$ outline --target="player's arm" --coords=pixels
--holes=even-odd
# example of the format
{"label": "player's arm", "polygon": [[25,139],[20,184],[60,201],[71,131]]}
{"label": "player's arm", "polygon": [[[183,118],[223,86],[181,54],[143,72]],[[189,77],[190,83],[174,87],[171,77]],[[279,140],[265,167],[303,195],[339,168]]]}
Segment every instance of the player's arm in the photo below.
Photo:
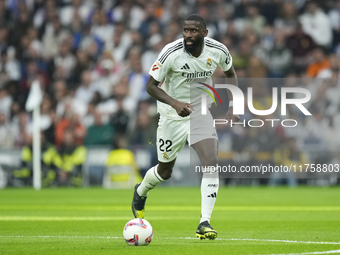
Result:
{"label": "player's arm", "polygon": [[[229,52],[226,46],[222,44],[218,44],[217,48],[222,50],[218,52],[220,53],[219,65],[225,74],[227,79],[226,78],[226,83],[229,84],[233,85],[238,86],[237,76],[233,66],[232,63],[232,57]],[[238,122],[241,118],[237,115],[233,115],[233,96],[231,92],[232,91],[227,90],[229,101],[229,108],[227,113],[226,118],[228,121],[232,120],[232,122]]]}
{"label": "player's arm", "polygon": [[[230,69],[224,72],[226,76],[227,80],[227,84],[229,84],[234,85],[238,87],[237,75],[235,71],[233,66],[231,66]],[[232,120],[233,122],[237,122],[241,119],[240,118],[238,115],[234,115],[233,112],[233,103],[229,104],[229,109],[227,113],[226,119],[228,120]],[[229,101],[229,102],[233,102],[233,96],[230,90],[227,90]]]}
{"label": "player's arm", "polygon": [[[234,85],[238,87],[237,75],[235,71],[233,66],[231,66],[231,68],[227,71],[224,72],[226,76],[227,80],[226,79],[227,83],[228,84]],[[227,90],[229,101],[233,101],[233,95],[230,90]]]}
{"label": "player's arm", "polygon": [[191,112],[193,110],[194,110],[190,104],[181,102],[173,98],[167,94],[161,89],[158,86],[160,82],[156,80],[150,75],[146,85],[146,89],[149,94],[157,100],[173,107],[176,111],[179,116],[184,117],[188,116]]}

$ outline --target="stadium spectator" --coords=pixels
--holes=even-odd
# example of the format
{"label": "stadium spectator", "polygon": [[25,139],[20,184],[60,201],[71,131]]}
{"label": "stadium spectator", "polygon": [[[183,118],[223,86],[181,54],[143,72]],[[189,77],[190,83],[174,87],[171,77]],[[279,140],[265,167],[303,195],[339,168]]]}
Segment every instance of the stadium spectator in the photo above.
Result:
{"label": "stadium spectator", "polygon": [[313,78],[317,77],[317,76],[322,70],[330,68],[329,67],[329,62],[327,58],[323,49],[319,47],[313,50],[313,62],[309,65],[307,69],[307,73],[308,77]]}
{"label": "stadium spectator", "polygon": [[83,142],[85,137],[87,133],[87,131],[83,124],[81,123],[79,115],[75,114],[73,114],[73,115],[70,122],[69,129],[73,130],[73,134],[75,142],[78,146],[83,145]]}
{"label": "stadium spectator", "polygon": [[144,42],[142,37],[140,33],[136,30],[132,30],[130,33],[131,41],[131,45],[129,49],[128,48],[127,53],[130,49],[130,48],[134,47],[143,48],[144,46]]}
{"label": "stadium spectator", "polygon": [[99,75],[97,79],[96,86],[97,84],[97,89],[103,99],[108,99],[112,94],[112,87],[116,84],[118,76],[118,74],[112,72],[113,69],[115,69],[115,65],[112,59],[102,59],[100,63],[100,72],[97,72]]}
{"label": "stadium spectator", "polygon": [[7,74],[5,70],[1,70],[0,73],[0,88],[3,88],[9,81],[8,75]]}
{"label": "stadium spectator", "polygon": [[45,130],[49,128],[50,127],[52,123],[52,119],[50,117],[50,112],[52,109],[52,101],[49,95],[47,93],[43,95],[42,102],[40,106],[40,126],[41,130]]}
{"label": "stadium spectator", "polygon": [[[72,87],[76,89],[80,84],[82,81],[82,73],[86,70],[93,68],[94,63],[90,60],[90,58],[88,54],[85,50],[79,49],[76,53],[76,64],[72,73],[69,80],[72,85]],[[92,71],[90,70],[89,70],[90,72]]]}
{"label": "stadium spectator", "polygon": [[18,61],[15,58],[13,48],[11,49],[13,50],[2,51],[1,53],[0,66],[0,70],[4,70],[8,76],[8,79],[18,81],[21,77],[20,69],[20,65]]}
{"label": "stadium spectator", "polygon": [[250,42],[244,39],[239,44],[239,48],[237,53],[233,55],[233,64],[236,70],[241,68],[243,69],[245,68],[249,65],[249,61],[252,55],[252,51]]}
{"label": "stadium spectator", "polygon": [[38,50],[39,54],[43,46],[38,37],[38,33],[37,29],[32,26],[30,27],[29,27],[27,31],[27,35],[30,41],[30,47],[33,47],[37,52]]}
{"label": "stadium spectator", "polygon": [[297,10],[295,7],[293,2],[283,2],[281,6],[283,8],[279,11],[281,12],[279,16],[275,18],[274,25],[276,29],[279,29],[284,31],[285,35],[291,35],[294,31],[298,21],[297,16]]}
{"label": "stadium spectator", "polygon": [[13,25],[11,30],[9,32],[10,39],[9,37],[10,44],[16,47],[18,42],[20,42],[20,40],[22,36],[27,34],[28,29],[32,26],[32,22],[30,18],[30,15],[27,9],[25,8],[24,8],[20,10],[17,18]]}
{"label": "stadium spectator", "polygon": [[104,123],[108,123],[110,116],[111,115],[115,113],[118,109],[118,104],[116,100],[122,100],[122,103],[125,110],[129,113],[131,113],[136,110],[135,108],[137,103],[129,96],[129,87],[128,78],[127,76],[123,76],[117,85],[112,88],[112,96],[106,100],[104,100],[96,105],[96,111],[101,114]]}
{"label": "stadium spectator", "polygon": [[[105,48],[107,51],[111,51],[112,53],[113,58],[116,63],[121,63],[123,62],[130,47],[133,42],[130,33],[126,28],[123,23],[117,23],[114,28],[115,28],[113,36],[111,40],[105,44]],[[143,44],[139,46],[143,47]],[[138,33],[137,31],[138,35],[141,35]]]}
{"label": "stadium spectator", "polygon": [[155,59],[156,59],[163,46],[162,36],[161,35],[157,35],[152,38],[152,40],[150,37],[149,43],[150,49],[144,52],[141,57],[142,64],[143,70],[144,73],[148,73],[150,65],[151,67]]}
{"label": "stadium spectator", "polygon": [[273,48],[267,52],[267,55],[265,59],[265,63],[269,72],[268,71],[268,76],[271,78],[284,78],[291,64],[292,55],[290,50],[286,48],[285,44],[285,40],[284,36],[283,31],[277,31],[274,42]]}
{"label": "stadium spectator", "polygon": [[[59,50],[61,45],[70,35],[70,33],[64,28],[62,26],[58,17],[56,16],[52,20],[50,25],[46,26],[46,28],[42,38],[43,48],[43,57],[46,59],[52,59],[55,57]],[[62,52],[65,54],[68,52]]]}
{"label": "stadium spectator", "polygon": [[113,26],[110,24],[106,13],[102,10],[97,9],[93,15],[92,18],[92,23],[91,34],[98,37],[106,44],[110,43],[112,39],[114,32]]}
{"label": "stadium spectator", "polygon": [[117,111],[113,114],[112,114],[110,118],[110,122],[117,134],[116,136],[119,136],[123,134],[127,134],[130,117],[127,111],[125,110],[124,105],[124,100],[123,102],[124,97],[118,96],[116,96],[117,107],[118,107]]}
{"label": "stadium spectator", "polygon": [[235,5],[235,9],[233,13],[233,17],[234,19],[237,18],[244,18],[246,15],[246,10],[250,2],[250,0],[240,0],[236,6]]}
{"label": "stadium spectator", "polygon": [[218,37],[222,37],[222,35],[226,35],[227,33],[228,28],[228,24],[232,14],[232,9],[231,5],[220,3],[216,8],[217,8],[216,19],[216,36]]}
{"label": "stadium spectator", "polygon": [[89,14],[90,10],[89,6],[85,5],[87,4],[82,4],[82,1],[80,0],[73,0],[71,5],[66,6],[62,8],[60,12],[61,22],[64,26],[69,26],[71,23],[74,18],[81,20],[83,23],[86,20]]}
{"label": "stadium spectator", "polygon": [[94,93],[96,89],[96,85],[92,82],[92,79],[90,70],[85,70],[86,71],[83,71],[81,77],[82,75],[81,81],[82,79],[81,85],[77,88],[76,92],[75,97],[80,100],[87,104],[92,100]]}
{"label": "stadium spectator", "polygon": [[149,29],[147,37],[148,38],[146,44],[149,48],[150,47],[153,40],[156,40],[153,38],[159,38],[160,35],[161,37],[161,28],[159,23],[157,22],[151,22],[149,26]]}
{"label": "stadium spectator", "polygon": [[134,65],[140,61],[141,61],[141,49],[138,48],[138,47],[134,47],[129,50],[125,63],[127,71],[127,72],[131,72],[134,67]]}
{"label": "stadium spectator", "polygon": [[47,28],[52,26],[52,22],[53,20],[57,15],[57,11],[56,2],[53,0],[46,0],[41,4],[36,6],[36,10],[32,18],[34,27],[38,29],[39,31],[39,38],[41,38]]}
{"label": "stadium spectator", "polygon": [[57,116],[55,111],[53,107],[52,109],[50,109],[48,113],[47,113],[49,117],[50,121],[50,126],[46,129],[44,130],[44,134],[46,138],[46,141],[50,143],[51,144],[55,145],[56,141],[56,126],[58,122]]}
{"label": "stadium spectator", "polygon": [[340,41],[340,3],[339,1],[335,1],[335,6],[329,11],[328,16],[330,20],[333,32],[333,40],[332,47],[334,48],[338,46]]}
{"label": "stadium spectator", "polygon": [[12,122],[15,121],[16,123],[14,124],[18,124],[19,114],[22,110],[22,106],[20,104],[17,100],[14,100],[11,106],[10,113],[10,118],[8,120]]}
{"label": "stadium spectator", "polygon": [[127,143],[126,138],[122,135],[120,135],[115,137],[113,145],[114,145],[114,149],[110,152],[106,160],[106,164],[107,168],[104,177],[103,182],[103,187],[108,188],[120,189],[133,188],[134,185],[142,180],[140,174],[140,173],[135,161],[135,157],[132,151],[127,148]]}
{"label": "stadium spectator", "polygon": [[259,78],[266,77],[267,75],[267,71],[266,67],[259,58],[253,55],[253,56],[250,57],[248,65],[249,65],[247,71],[247,77],[252,78]]}
{"label": "stadium spectator", "polygon": [[[325,118],[317,108],[313,113],[313,116],[312,116],[306,120],[305,129],[305,138],[304,142],[305,144],[317,146],[324,149],[327,147],[327,141],[333,137],[327,137],[333,132],[330,132],[330,128],[329,121],[326,117]],[[322,132],[319,131],[322,130]]]}
{"label": "stadium spectator", "polygon": [[55,101],[57,102],[56,107],[56,111],[57,115],[59,118],[63,118],[65,114],[67,115],[71,115],[75,113],[82,117],[86,115],[87,107],[86,108],[86,103],[79,99],[75,97],[75,90],[73,89],[68,89],[64,80],[58,80],[58,81],[54,83]]}
{"label": "stadium spectator", "polygon": [[0,88],[0,111],[6,115],[6,116],[10,116],[10,111],[13,100],[11,96],[9,94],[6,88]]}
{"label": "stadium spectator", "polygon": [[149,103],[145,101],[140,104],[140,110],[137,116],[137,122],[133,132],[131,134],[129,138],[129,142],[133,144],[141,146],[143,145],[147,145],[155,140],[155,136],[154,136],[156,128],[154,121],[152,117],[152,110]]}
{"label": "stadium spectator", "polygon": [[6,6],[5,0],[0,0],[0,26],[5,25],[8,21],[12,19],[12,14],[8,8]]}
{"label": "stadium spectator", "polygon": [[94,115],[95,120],[93,125],[89,126],[87,131],[87,135],[84,140],[84,145],[111,145],[113,140],[114,134],[115,132],[111,124],[104,124],[102,120],[102,116],[97,112],[95,112]]}
{"label": "stadium spectator", "polygon": [[143,73],[141,61],[137,61],[132,63],[132,71],[129,76],[129,96],[131,99],[131,103],[135,104],[134,105],[130,107],[135,110],[139,101],[143,101],[149,98],[148,92],[147,94],[146,92],[146,88],[145,88],[148,77],[147,73]]}
{"label": "stadium spectator", "polygon": [[319,72],[317,76],[317,78],[322,78],[323,84],[321,86],[325,85],[326,86],[324,90],[325,97],[323,101],[326,104],[325,109],[325,114],[328,116],[332,116],[336,114],[338,110],[339,104],[338,96],[340,95],[340,91],[339,80],[340,70],[339,61],[336,55],[332,54],[328,58],[330,65],[330,67]]}
{"label": "stadium spectator", "polygon": [[[129,77],[127,76],[123,76],[120,81],[118,85],[113,88],[113,92],[114,98],[121,99],[123,100],[123,106],[126,111],[130,113],[131,113],[138,109],[136,109],[137,105],[139,101],[138,101],[139,98],[134,98],[133,95],[141,96],[132,92],[135,88],[134,89],[134,84],[129,82]],[[138,102],[134,101],[135,100],[137,100],[137,101]]]}
{"label": "stadium spectator", "polygon": [[[94,124],[94,117],[96,110],[96,104],[98,104],[93,101],[95,100],[93,100],[88,104],[87,108],[87,112],[86,114],[82,119],[82,123],[88,130],[88,127]],[[94,94],[97,95],[100,97],[99,93],[97,92]]]}
{"label": "stadium spectator", "polygon": [[87,151],[84,146],[78,146],[74,138],[74,134],[72,129],[65,129],[63,135],[63,140],[61,145],[58,151],[57,155],[54,156],[54,163],[58,168],[58,182],[63,185],[70,185],[78,187],[82,185],[83,181],[83,164],[85,163]]}
{"label": "stadium spectator", "polygon": [[57,147],[60,147],[64,138],[63,137],[64,134],[66,129],[72,130],[75,142],[78,145],[82,145],[84,139],[86,135],[86,129],[81,123],[78,115],[74,113],[70,112],[66,114],[65,113],[65,117],[59,121],[56,125],[55,129],[56,139],[55,143]]}
{"label": "stadium spectator", "polygon": [[214,38],[214,37],[218,36],[216,34],[217,30],[216,26],[215,19],[214,17],[210,15],[210,10],[213,8],[209,8],[207,4],[202,3],[197,6],[197,10],[195,12],[203,17],[206,21],[207,30],[209,31],[209,36]]}
{"label": "stadium spectator", "polygon": [[123,4],[117,6],[112,12],[112,18],[115,23],[118,22],[122,22],[127,24],[128,28],[132,29],[133,30],[138,30],[142,21],[143,21],[144,17],[144,11],[142,7],[136,4],[135,4],[131,1],[125,1],[121,3]]}
{"label": "stadium spectator", "polygon": [[336,55],[334,54],[330,54],[328,58],[329,64],[329,68],[325,69],[322,70],[318,73],[317,78],[338,78],[340,73],[339,74],[340,69],[339,71],[340,66],[339,65],[339,61]]}
{"label": "stadium spectator", "polygon": [[60,78],[69,79],[73,70],[76,65],[76,59],[72,52],[71,51],[71,45],[69,41],[65,40],[65,41],[61,43],[58,54],[55,56],[52,65],[54,65],[56,72],[58,72],[58,68],[62,73],[62,77],[58,77]]}
{"label": "stadium spectator", "polygon": [[[42,184],[44,187],[48,186],[53,185],[56,177],[56,170],[55,160],[58,154],[54,146],[48,143],[44,136],[41,132],[41,164]],[[15,179],[14,183],[18,183],[16,185],[32,185],[33,167],[33,155],[32,140],[30,140],[29,143],[22,148],[21,157],[21,168],[15,170],[11,173]]]}
{"label": "stadium spectator", "polygon": [[277,17],[278,17],[282,8],[282,4],[285,2],[282,0],[276,0],[272,1],[258,1],[258,7],[262,16],[263,16],[268,24],[273,25],[276,18]]}
{"label": "stadium spectator", "polygon": [[269,109],[272,105],[272,92],[267,85],[264,80],[255,80],[252,84],[253,93],[252,96],[252,103],[254,108],[258,110],[265,110]]}
{"label": "stadium spectator", "polygon": [[12,129],[15,135],[15,145],[21,147],[30,143],[31,139],[31,134],[32,130],[31,121],[28,115],[25,111],[21,110],[17,115],[15,119],[14,117],[11,123],[12,125]]}
{"label": "stadium spectator", "polygon": [[[182,34],[181,28],[180,28],[178,20],[174,19],[173,19],[169,22],[168,27],[166,33],[174,39],[170,39],[170,40],[177,39],[181,38]],[[164,37],[163,39],[166,41]],[[168,41],[167,42],[168,44]]]}
{"label": "stadium spectator", "polygon": [[37,31],[34,27],[30,27],[27,34],[22,37],[22,41],[23,45],[16,49],[20,50],[20,55],[23,63],[30,61],[36,61],[38,66],[40,70],[46,72],[47,67],[47,63],[42,59],[43,48],[42,43],[37,36]]}
{"label": "stadium spectator", "polygon": [[91,26],[88,24],[84,24],[82,28],[81,33],[81,34],[77,36],[81,37],[79,39],[78,37],[79,43],[78,49],[79,48],[85,51],[89,56],[91,61],[92,61],[96,62],[99,54],[102,52],[104,45],[104,41],[101,40],[101,38],[95,35],[91,34]]}
{"label": "stadium spectator", "polygon": [[23,77],[22,75],[20,87],[21,91],[27,94],[31,86],[32,82],[38,79],[42,82],[41,83],[42,88],[46,88],[49,84],[49,77],[46,71],[45,71],[38,66],[38,61],[32,60],[28,60],[25,67]]}
{"label": "stadium spectator", "polygon": [[2,112],[0,112],[0,147],[3,148],[11,148],[13,147],[15,142],[15,138],[13,133],[12,128],[9,122],[8,121],[8,116],[7,116]]}
{"label": "stadium spectator", "polygon": [[157,23],[159,22],[156,16],[157,14],[157,9],[153,2],[149,2],[145,4],[144,18],[139,27],[139,31],[146,40],[149,34],[150,28],[153,25],[151,24]]}
{"label": "stadium spectator", "polygon": [[7,39],[8,41],[8,30],[6,26],[2,25],[1,27],[0,25],[0,53],[1,53],[6,50],[7,50],[8,44]]}
{"label": "stadium spectator", "polygon": [[304,71],[310,62],[311,60],[311,53],[314,48],[315,48],[315,44],[313,40],[310,36],[303,32],[301,23],[298,23],[294,32],[294,33],[286,38],[286,45],[291,51],[293,55],[292,64],[293,64],[296,71],[300,72]]}
{"label": "stadium spectator", "polygon": [[259,13],[259,9],[257,5],[253,4],[249,4],[246,9],[246,15],[241,24],[242,28],[243,31],[249,29],[253,31],[258,35],[262,35],[263,31],[263,28],[266,22],[266,19]]}
{"label": "stadium spectator", "polygon": [[[288,138],[283,141],[281,146],[277,148],[274,152],[274,162],[276,166],[285,166],[290,167],[291,165],[298,166],[302,165],[304,167],[301,169],[305,170],[305,164],[308,164],[307,158],[305,153],[301,152],[297,147],[296,138]],[[280,171],[278,172],[273,172],[271,175],[271,179],[269,183],[270,186],[275,186],[281,184],[282,180],[286,179],[287,183],[289,187],[296,187],[298,183],[297,184],[296,174],[292,171],[283,172],[285,171]]]}
{"label": "stadium spectator", "polygon": [[306,6],[306,10],[299,18],[299,22],[301,22],[303,30],[306,34],[310,35],[315,43],[320,46],[327,48],[331,47],[332,39],[332,32],[331,23],[328,16],[324,12],[318,5],[315,1],[308,1]]}
{"label": "stadium spectator", "polygon": [[278,143],[278,139],[275,133],[275,129],[271,127],[271,123],[267,121],[264,121],[264,125],[259,129],[249,128],[249,139],[247,142],[247,146],[249,149],[251,155],[251,159],[252,163],[256,165],[265,164],[273,164],[273,150],[277,147]]}

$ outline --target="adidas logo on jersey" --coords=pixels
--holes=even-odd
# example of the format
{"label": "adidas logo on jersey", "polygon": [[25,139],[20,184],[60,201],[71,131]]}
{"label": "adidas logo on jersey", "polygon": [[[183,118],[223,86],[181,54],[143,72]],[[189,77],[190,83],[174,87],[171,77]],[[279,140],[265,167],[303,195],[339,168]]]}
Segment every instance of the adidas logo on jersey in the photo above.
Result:
{"label": "adidas logo on jersey", "polygon": [[217,196],[216,192],[213,193],[207,196],[208,197],[216,198]]}
{"label": "adidas logo on jersey", "polygon": [[181,70],[186,69],[190,69],[189,65],[186,63],[181,69]]}

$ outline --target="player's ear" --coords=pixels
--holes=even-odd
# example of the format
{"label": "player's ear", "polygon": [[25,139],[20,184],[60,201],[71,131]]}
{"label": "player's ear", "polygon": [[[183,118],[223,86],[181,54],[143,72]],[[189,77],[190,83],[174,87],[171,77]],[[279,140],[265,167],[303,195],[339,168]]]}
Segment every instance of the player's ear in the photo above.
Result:
{"label": "player's ear", "polygon": [[204,36],[205,38],[208,34],[208,30],[206,28],[204,31]]}

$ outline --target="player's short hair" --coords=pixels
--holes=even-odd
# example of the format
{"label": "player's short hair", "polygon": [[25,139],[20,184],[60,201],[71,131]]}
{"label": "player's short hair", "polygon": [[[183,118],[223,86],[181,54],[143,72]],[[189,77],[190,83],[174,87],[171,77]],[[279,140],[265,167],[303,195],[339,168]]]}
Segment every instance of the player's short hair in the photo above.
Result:
{"label": "player's short hair", "polygon": [[201,24],[203,28],[206,29],[206,22],[204,18],[200,15],[196,14],[192,14],[190,15],[185,18],[185,21],[196,21],[200,23],[200,26]]}

